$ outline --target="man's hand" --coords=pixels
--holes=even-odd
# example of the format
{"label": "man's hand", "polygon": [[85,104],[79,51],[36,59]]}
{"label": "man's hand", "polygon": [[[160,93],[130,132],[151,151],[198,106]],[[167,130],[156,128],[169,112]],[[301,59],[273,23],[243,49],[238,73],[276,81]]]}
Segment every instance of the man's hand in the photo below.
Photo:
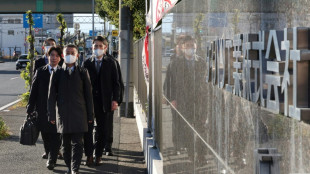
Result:
{"label": "man's hand", "polygon": [[118,102],[114,101],[112,101],[111,107],[111,111],[113,111],[117,109],[118,107]]}
{"label": "man's hand", "polygon": [[51,121],[50,120],[51,124],[55,124],[55,121]]}

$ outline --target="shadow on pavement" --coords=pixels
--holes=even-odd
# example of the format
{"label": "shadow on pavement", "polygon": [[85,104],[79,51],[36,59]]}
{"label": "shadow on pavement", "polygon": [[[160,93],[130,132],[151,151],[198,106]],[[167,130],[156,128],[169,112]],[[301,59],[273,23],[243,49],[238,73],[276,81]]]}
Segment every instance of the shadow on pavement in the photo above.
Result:
{"label": "shadow on pavement", "polygon": [[0,94],[0,96],[18,96],[22,94],[20,94]]}
{"label": "shadow on pavement", "polygon": [[0,74],[20,74],[20,71],[16,70],[0,70]]}

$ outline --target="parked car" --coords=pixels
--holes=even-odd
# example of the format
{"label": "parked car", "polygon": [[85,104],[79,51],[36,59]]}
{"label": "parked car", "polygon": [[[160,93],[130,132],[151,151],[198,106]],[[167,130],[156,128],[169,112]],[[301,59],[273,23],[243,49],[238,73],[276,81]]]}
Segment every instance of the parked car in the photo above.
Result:
{"label": "parked car", "polygon": [[25,54],[21,54],[23,55],[20,55],[16,62],[16,70],[22,69],[26,67],[27,66],[27,62],[30,62],[29,58],[28,60],[27,57],[29,55]]}

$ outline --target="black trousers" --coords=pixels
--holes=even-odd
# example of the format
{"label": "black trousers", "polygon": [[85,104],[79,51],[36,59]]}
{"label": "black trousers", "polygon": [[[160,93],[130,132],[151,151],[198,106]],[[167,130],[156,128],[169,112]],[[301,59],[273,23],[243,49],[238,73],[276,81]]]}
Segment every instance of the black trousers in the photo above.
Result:
{"label": "black trousers", "polygon": [[[63,135],[62,133],[63,141],[63,152],[64,160],[68,168],[71,168],[72,171],[76,171],[79,170],[80,165],[83,154],[83,139],[84,133],[64,133]],[[72,155],[72,159],[71,157]],[[71,163],[72,161],[72,165]]]}
{"label": "black trousers", "polygon": [[43,141],[44,146],[46,154],[48,155],[48,160],[51,162],[56,163],[57,159],[57,156],[60,148],[61,142],[61,135],[58,133],[51,133],[41,132],[41,134]]}
{"label": "black trousers", "polygon": [[114,111],[108,112],[102,112],[104,111],[99,112],[95,110],[95,114],[97,126],[96,127],[95,146],[95,154],[97,157],[101,157],[103,153],[103,149],[105,149],[105,151],[111,151],[113,140],[113,117]]}
{"label": "black trousers", "polygon": [[94,148],[93,137],[93,133],[94,123],[89,123],[88,126],[88,132],[84,133],[84,146],[85,156],[87,156],[88,157],[93,155]]}
{"label": "black trousers", "polygon": [[49,147],[50,141],[51,141],[48,135],[48,133],[45,133],[41,131],[42,140],[43,140],[44,149],[46,154],[49,155],[50,150]]}

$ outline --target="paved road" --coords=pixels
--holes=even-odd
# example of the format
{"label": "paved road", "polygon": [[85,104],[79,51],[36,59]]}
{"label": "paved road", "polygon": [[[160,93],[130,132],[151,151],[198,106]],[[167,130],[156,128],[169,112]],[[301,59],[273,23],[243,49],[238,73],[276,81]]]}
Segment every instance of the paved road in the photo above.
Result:
{"label": "paved road", "polygon": [[18,99],[18,96],[25,92],[26,92],[24,80],[20,77],[20,71],[15,70],[15,62],[6,62],[4,63],[0,63],[0,107],[1,107]]}

